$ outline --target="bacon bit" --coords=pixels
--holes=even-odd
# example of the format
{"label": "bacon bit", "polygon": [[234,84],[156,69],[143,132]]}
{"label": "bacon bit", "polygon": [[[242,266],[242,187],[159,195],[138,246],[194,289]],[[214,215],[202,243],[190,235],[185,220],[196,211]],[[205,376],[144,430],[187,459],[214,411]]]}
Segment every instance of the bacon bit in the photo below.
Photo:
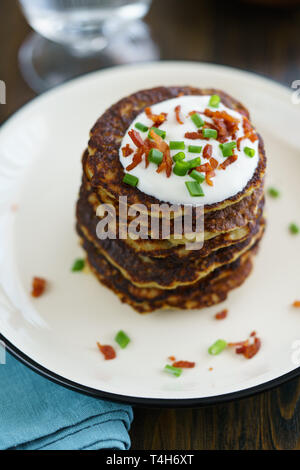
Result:
{"label": "bacon bit", "polygon": [[183,361],[177,361],[172,364],[173,367],[184,368],[194,368],[195,366],[195,362]]}
{"label": "bacon bit", "polygon": [[42,278],[36,277],[34,277],[32,283],[32,290],[31,295],[36,298],[41,296],[44,292],[46,287],[46,280]]}
{"label": "bacon bit", "polygon": [[203,156],[204,158],[209,159],[212,157],[212,145],[208,144],[206,144],[203,150]]}
{"label": "bacon bit", "polygon": [[207,370],[212,371],[213,369],[213,367],[209,367],[209,369]]}
{"label": "bacon bit", "polygon": [[211,157],[213,158],[210,158],[209,162],[212,168],[212,169],[216,169],[218,166],[218,162],[215,158]]}
{"label": "bacon bit", "polygon": [[195,140],[198,139],[202,139],[203,137],[202,132],[200,131],[196,131],[192,132],[186,132],[184,136],[189,139]]}
{"label": "bacon bit", "polygon": [[167,115],[166,113],[162,113],[158,115],[153,114],[150,107],[146,107],[145,110],[144,110],[148,118],[154,122],[155,127],[159,127],[162,123],[166,121]]}
{"label": "bacon bit", "polygon": [[212,167],[211,167],[210,163],[207,162],[207,163],[201,165],[197,167],[196,168],[197,171],[202,172],[210,172],[212,171]]}
{"label": "bacon bit", "polygon": [[261,346],[261,340],[256,336],[256,332],[254,330],[250,335],[254,340],[251,344],[248,339],[244,341],[235,343],[228,343],[229,348],[230,347],[234,347],[236,348],[235,353],[238,354],[243,354],[245,358],[250,359],[257,354]]}
{"label": "bacon bit", "polygon": [[175,356],[169,356],[168,359],[173,362],[176,360]]}
{"label": "bacon bit", "polygon": [[151,129],[150,131],[150,135],[156,144],[156,148],[162,152],[163,154],[163,159],[161,163],[158,167],[156,171],[159,173],[163,171],[166,171],[167,177],[171,177],[172,167],[173,163],[170,154],[170,150],[168,145],[164,140]]}
{"label": "bacon bit", "polygon": [[205,174],[205,179],[206,183],[210,186],[213,186],[213,181],[210,179],[215,176],[215,172],[214,171],[210,171]]}
{"label": "bacon bit", "polygon": [[218,320],[225,319],[227,317],[228,313],[228,309],[225,309],[221,311],[220,312],[215,314],[215,318]]}
{"label": "bacon bit", "polygon": [[98,348],[103,355],[105,360],[111,360],[115,358],[116,357],[116,353],[113,347],[109,345],[101,345],[98,341],[97,344]]}
{"label": "bacon bit", "polygon": [[300,301],[299,300],[295,300],[297,301],[294,301],[292,305],[294,306],[292,307],[299,308],[300,308]]}
{"label": "bacon bit", "polygon": [[180,105],[179,105],[175,107],[175,113],[176,119],[179,124],[184,124],[180,117],[181,107]]}
{"label": "bacon bit", "polygon": [[130,144],[125,144],[127,145],[122,148],[122,153],[124,157],[126,157],[130,155],[134,152],[129,145]]}
{"label": "bacon bit", "polygon": [[218,140],[223,143],[229,137],[234,137],[238,129],[238,124],[239,120],[233,117],[225,111],[213,111],[209,109],[205,109],[204,114],[212,119],[216,129],[218,130]]}
{"label": "bacon bit", "polygon": [[177,96],[178,97],[184,96],[184,92],[179,92]]}
{"label": "bacon bit", "polygon": [[129,131],[128,134],[135,145],[139,148],[143,147],[144,146],[144,142],[139,132],[133,129]]}
{"label": "bacon bit", "polygon": [[254,141],[258,140],[258,137],[255,133],[255,131],[247,117],[243,117],[243,127],[245,134],[237,140],[237,148],[240,152],[240,147],[241,141],[247,138],[252,142],[256,142]]}
{"label": "bacon bit", "polygon": [[126,167],[126,170],[129,171],[136,167],[136,166],[142,162],[142,158],[144,154],[145,156],[145,162],[146,168],[148,167],[149,163],[147,156],[151,148],[155,147],[155,143],[150,140],[150,139],[146,138],[144,142],[141,136],[137,131],[132,129],[128,133],[134,144],[138,147],[133,157],[132,163]]}
{"label": "bacon bit", "polygon": [[18,204],[12,204],[11,207],[11,211],[14,212],[18,211],[19,207]]}
{"label": "bacon bit", "polygon": [[220,169],[225,170],[227,167],[228,166],[236,161],[238,157],[236,154],[234,154],[229,157],[227,157],[225,161],[221,164],[219,165],[218,169]]}
{"label": "bacon bit", "polygon": [[144,148],[138,148],[133,157],[132,163],[126,167],[126,170],[129,171],[136,167],[140,162],[141,164],[143,154],[144,152]]}

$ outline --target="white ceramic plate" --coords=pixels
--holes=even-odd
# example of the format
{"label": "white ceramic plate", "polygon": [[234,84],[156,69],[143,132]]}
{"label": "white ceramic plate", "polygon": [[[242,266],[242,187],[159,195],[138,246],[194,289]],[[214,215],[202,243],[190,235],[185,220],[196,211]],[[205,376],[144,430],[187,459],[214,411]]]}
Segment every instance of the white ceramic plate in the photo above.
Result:
{"label": "white ceramic plate", "polygon": [[[167,405],[183,405],[211,403],[249,394],[279,383],[299,373],[300,343],[300,310],[291,307],[291,303],[300,296],[300,236],[291,236],[287,227],[292,220],[300,224],[300,143],[299,139],[300,105],[292,104],[291,93],[288,89],[258,76],[220,66],[180,62],[162,62],[150,64],[110,69],[75,80],[36,99],[11,118],[0,130],[0,280],[1,290],[0,307],[1,333],[11,351],[27,364],[56,381],[83,392],[135,403]],[[161,85],[188,85],[200,87],[215,87],[223,89],[243,102],[250,110],[253,121],[264,138],[268,160],[268,184],[278,187],[282,194],[281,199],[267,199],[268,226],[252,275],[241,288],[234,290],[223,304],[199,311],[158,312],[143,316],[136,313],[129,306],[121,304],[116,296],[97,282],[91,274],[71,273],[70,267],[75,258],[82,255],[74,228],[74,211],[81,175],[80,157],[87,142],[89,129],[105,109],[120,98],[141,89]],[[207,349],[218,337],[233,341],[245,339],[255,329],[262,341],[262,350],[250,361],[228,350],[215,357],[209,355]],[[96,341],[113,344],[114,334],[123,328],[133,340],[126,350],[117,349],[118,357],[113,361],[104,361],[96,346]],[[161,372],[170,354],[179,359],[196,361],[196,369],[186,370],[179,379]],[[32,276],[43,276],[51,283],[48,292],[38,299],[32,299],[30,293]],[[227,307],[230,313],[226,320],[216,321],[213,314]]]}

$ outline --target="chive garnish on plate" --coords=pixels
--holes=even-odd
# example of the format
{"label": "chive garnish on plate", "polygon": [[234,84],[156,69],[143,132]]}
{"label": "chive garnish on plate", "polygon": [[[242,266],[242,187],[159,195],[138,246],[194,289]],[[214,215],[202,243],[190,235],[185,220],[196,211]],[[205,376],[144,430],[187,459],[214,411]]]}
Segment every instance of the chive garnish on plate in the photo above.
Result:
{"label": "chive garnish on plate", "polygon": [[217,355],[221,353],[227,346],[227,342],[225,340],[221,339],[219,339],[212,345],[208,348],[208,350],[209,354],[213,355]]}
{"label": "chive garnish on plate", "polygon": [[164,371],[175,376],[175,377],[179,377],[181,375],[182,371],[182,369],[180,368],[174,367],[170,365],[166,365],[164,368]]}
{"label": "chive garnish on plate", "polygon": [[136,128],[141,131],[144,132],[146,132],[149,128],[149,127],[139,122],[138,121],[135,125],[135,129]]}
{"label": "chive garnish on plate", "polygon": [[255,154],[255,149],[248,147],[244,147],[244,152],[248,157],[252,158]]}
{"label": "chive garnish on plate", "polygon": [[234,141],[230,142],[224,143],[219,146],[222,152],[223,156],[224,157],[228,157],[232,155],[233,153],[233,148],[236,148],[237,144],[236,145],[236,141]]}
{"label": "chive garnish on plate", "polygon": [[188,151],[191,153],[201,153],[202,147],[203,146],[199,146],[189,145],[188,147]]}
{"label": "chive garnish on plate", "polygon": [[149,151],[148,156],[148,160],[158,165],[162,162],[163,158],[163,153],[160,151],[156,149],[153,148]]}
{"label": "chive garnish on plate", "polygon": [[148,135],[148,137],[152,140],[153,140],[150,134],[151,129],[152,130],[163,139],[165,139],[166,135],[166,131],[160,129],[155,127],[152,127],[149,132]]}
{"label": "chive garnish on plate", "polygon": [[133,187],[136,187],[139,181],[139,179],[135,176],[128,173],[126,173],[123,178],[123,182]]}
{"label": "chive garnish on plate", "polygon": [[218,107],[221,100],[220,96],[218,95],[212,95],[210,98],[209,102],[209,106],[217,108]]}
{"label": "chive garnish on plate", "polygon": [[185,184],[189,192],[192,197],[197,197],[204,196],[204,193],[202,188],[198,182],[196,181],[186,181]]}
{"label": "chive garnish on plate", "polygon": [[85,260],[83,259],[76,259],[74,262],[71,270],[73,271],[71,272],[78,272],[83,270],[85,266]]}
{"label": "chive garnish on plate", "polygon": [[207,138],[211,138],[216,139],[218,135],[218,134],[217,130],[209,128],[204,128],[202,132],[204,137]]}
{"label": "chive garnish on plate", "polygon": [[195,113],[191,115],[191,118],[194,123],[198,129],[204,125],[204,122],[200,115],[197,113]]}
{"label": "chive garnish on plate", "polygon": [[130,341],[130,339],[126,333],[122,330],[120,330],[115,337],[115,340],[119,345],[122,349],[126,348]]}

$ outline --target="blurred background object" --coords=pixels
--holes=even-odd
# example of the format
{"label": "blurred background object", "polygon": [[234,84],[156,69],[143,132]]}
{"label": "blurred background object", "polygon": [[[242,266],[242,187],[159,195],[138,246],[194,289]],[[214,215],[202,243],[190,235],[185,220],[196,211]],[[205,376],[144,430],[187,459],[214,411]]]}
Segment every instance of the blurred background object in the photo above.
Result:
{"label": "blurred background object", "polygon": [[35,32],[27,38],[20,50],[19,57],[21,70],[26,81],[36,92],[41,92],[77,76],[106,66],[157,59],[157,50],[150,37],[148,28],[141,20],[149,10],[151,0],[19,0],[23,12],[28,22]]}

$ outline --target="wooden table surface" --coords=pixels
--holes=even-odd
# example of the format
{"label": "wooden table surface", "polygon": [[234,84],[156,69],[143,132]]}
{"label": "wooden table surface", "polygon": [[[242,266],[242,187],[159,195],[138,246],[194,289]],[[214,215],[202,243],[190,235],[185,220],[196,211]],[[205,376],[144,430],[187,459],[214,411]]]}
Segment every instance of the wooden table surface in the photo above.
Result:
{"label": "wooden table surface", "polygon": [[[154,0],[152,8],[146,20],[151,27],[153,36],[160,48],[162,59],[182,59],[212,62],[229,65],[268,76],[289,86],[293,80],[300,79],[300,51],[299,44],[300,22],[300,9],[285,9],[261,7],[238,1],[188,0]],[[250,398],[221,405],[195,409],[150,409],[136,408],[131,433],[132,449],[164,450],[181,449],[193,450],[212,449],[300,449],[300,380],[296,379],[273,390]],[[15,2],[11,0],[0,0],[0,79],[7,83],[7,105],[0,105],[0,124],[17,109],[35,96],[22,79],[18,68],[17,55],[19,47],[30,30],[18,9]]]}

